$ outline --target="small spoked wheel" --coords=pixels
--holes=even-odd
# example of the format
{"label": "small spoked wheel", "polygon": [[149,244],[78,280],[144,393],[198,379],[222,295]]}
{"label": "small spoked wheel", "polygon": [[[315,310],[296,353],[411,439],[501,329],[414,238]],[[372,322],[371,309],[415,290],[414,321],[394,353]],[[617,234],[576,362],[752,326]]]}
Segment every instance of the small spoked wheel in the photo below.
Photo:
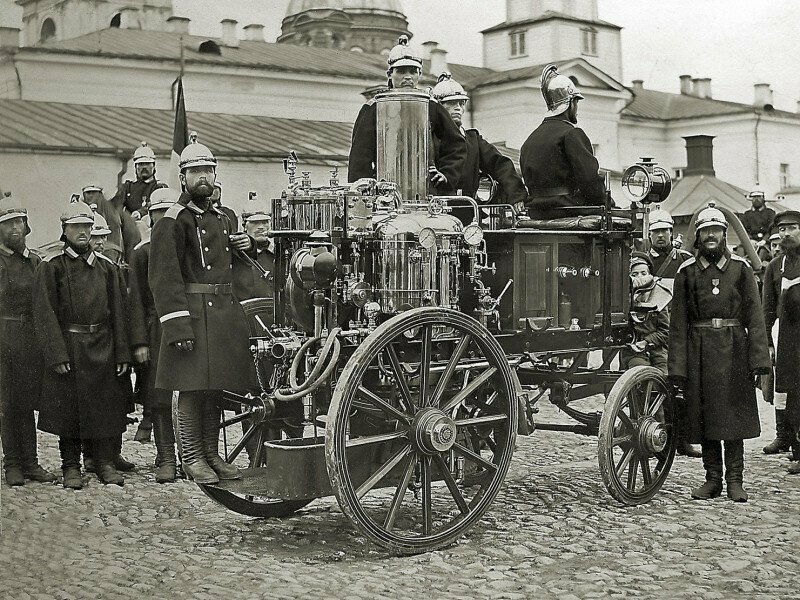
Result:
{"label": "small spoked wheel", "polygon": [[[241,469],[260,469],[259,477],[269,477],[269,466],[265,449],[265,442],[279,440],[286,436],[292,437],[298,434],[298,426],[289,425],[293,420],[272,420],[263,418],[262,407],[241,405],[226,399],[223,409],[235,409],[230,411],[223,410],[221,424],[220,454],[229,464],[234,464]],[[313,500],[285,500],[232,491],[211,485],[197,484],[207,496],[228,509],[243,515],[260,518],[281,517],[290,516]]]}
{"label": "small spoked wheel", "polygon": [[599,466],[604,483],[610,494],[617,500],[629,506],[648,502],[661,487],[667,476],[673,462],[676,448],[676,412],[675,399],[662,372],[654,367],[636,366],[625,372],[616,382],[607,398],[600,426],[598,449]]}
{"label": "small spoked wheel", "polygon": [[359,346],[347,362],[337,382],[328,416],[326,432],[326,463],[333,490],[343,511],[369,540],[400,554],[433,550],[451,544],[480,519],[498,494],[513,455],[517,421],[517,406],[511,370],[501,347],[488,331],[474,319],[458,311],[433,307],[409,310],[384,322]]}

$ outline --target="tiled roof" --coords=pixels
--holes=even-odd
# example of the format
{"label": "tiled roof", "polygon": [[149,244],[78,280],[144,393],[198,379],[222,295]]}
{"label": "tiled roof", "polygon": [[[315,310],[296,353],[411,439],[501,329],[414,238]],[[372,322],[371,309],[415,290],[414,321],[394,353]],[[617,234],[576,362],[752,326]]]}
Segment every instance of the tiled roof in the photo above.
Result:
{"label": "tiled roof", "polygon": [[[754,113],[755,107],[751,105],[713,99],[707,99],[685,94],[677,94],[645,89],[639,89],[631,88],[634,97],[631,103],[623,109],[622,116],[664,121],[747,113]],[[786,111],[772,110],[769,114],[791,118],[800,119],[800,115]]]}
{"label": "tiled roof", "polygon": [[540,16],[535,18],[512,22],[504,22],[488,28],[481,31],[481,33],[485,33],[539,23],[554,19],[564,20],[612,28],[620,30],[622,27],[612,23],[598,19],[594,20],[578,18],[567,14],[555,11],[547,11]]}
{"label": "tiled roof", "polygon": [[[129,153],[144,139],[158,154],[167,154],[172,146],[174,115],[171,110],[110,107],[0,99],[0,147],[27,149],[57,149],[96,154],[122,152]],[[346,160],[350,146],[352,125],[346,123],[298,120],[282,118],[189,112],[187,118],[190,129],[198,131],[202,141],[219,156],[250,156],[256,158],[279,158],[292,149],[302,156],[335,161]]]}
{"label": "tiled roof", "polygon": [[674,184],[672,192],[661,207],[675,217],[691,217],[699,207],[708,206],[709,201],[714,201],[717,205],[725,207],[736,213],[741,213],[750,208],[750,203],[745,199],[746,191],[736,186],[709,175],[690,175],[682,178]]}

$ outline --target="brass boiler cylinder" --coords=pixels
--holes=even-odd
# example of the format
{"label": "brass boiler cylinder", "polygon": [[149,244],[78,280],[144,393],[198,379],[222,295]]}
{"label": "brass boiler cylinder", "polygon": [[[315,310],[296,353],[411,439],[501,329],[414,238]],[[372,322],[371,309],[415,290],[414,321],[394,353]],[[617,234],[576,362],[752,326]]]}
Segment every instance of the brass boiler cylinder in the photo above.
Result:
{"label": "brass boiler cylinder", "polygon": [[424,199],[427,193],[429,138],[429,94],[421,91],[401,91],[393,90],[376,95],[377,133],[377,157],[376,170],[378,179],[395,183],[403,200],[413,201],[418,198]]}

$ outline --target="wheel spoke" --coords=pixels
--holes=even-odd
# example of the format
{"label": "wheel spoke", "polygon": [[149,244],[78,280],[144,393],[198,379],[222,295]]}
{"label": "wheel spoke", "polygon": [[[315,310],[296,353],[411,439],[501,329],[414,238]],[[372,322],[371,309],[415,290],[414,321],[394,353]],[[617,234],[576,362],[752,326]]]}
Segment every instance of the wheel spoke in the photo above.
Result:
{"label": "wheel spoke", "polygon": [[662,393],[657,396],[656,400],[650,408],[650,410],[645,414],[652,416],[656,415],[663,405],[666,398],[666,394]]}
{"label": "wheel spoke", "polygon": [[638,385],[631,388],[628,398],[628,402],[627,402],[630,412],[630,416],[632,420],[638,419],[641,413],[638,406],[637,402],[638,398],[639,387]]}
{"label": "wheel spoke", "polygon": [[497,465],[487,460],[458,443],[455,443],[452,448],[454,452],[480,465],[489,470],[493,471],[497,471]]}
{"label": "wheel spoke", "polygon": [[629,463],[628,474],[627,486],[628,490],[632,492],[635,491],[639,465],[639,460],[637,456],[636,458]]}
{"label": "wheel spoke", "polygon": [[422,327],[420,358],[419,393],[419,406],[424,407],[428,405],[428,387],[430,380],[430,369],[432,350],[431,340],[432,336],[432,325],[426,325]]}
{"label": "wheel spoke", "polygon": [[254,467],[259,467],[263,466],[264,458],[264,444],[266,440],[267,433],[264,427],[261,427],[258,437],[258,444],[256,448],[255,456],[251,458],[251,462]]}
{"label": "wheel spoke", "polygon": [[635,427],[629,416],[622,411],[622,406],[620,409],[617,414],[617,415],[622,423],[628,430],[633,431],[635,430]]}
{"label": "wheel spoke", "polygon": [[460,490],[450,470],[440,454],[434,454],[434,460],[453,498],[461,513],[465,515],[469,513],[469,507]]}
{"label": "wheel spoke", "polygon": [[223,418],[221,426],[223,428],[231,426],[241,422],[253,416],[254,412],[256,412],[251,409],[244,412],[239,413],[230,418]]}
{"label": "wheel spoke", "polygon": [[488,415],[477,417],[467,418],[455,421],[456,426],[460,427],[465,426],[471,426],[502,421],[507,418],[507,414],[499,414],[495,415]]}
{"label": "wheel spoke", "polygon": [[497,372],[497,367],[491,367],[476,377],[461,390],[450,399],[441,409],[443,412],[447,413],[453,408],[461,403],[465,399],[470,396],[476,391],[491,377]]}
{"label": "wheel spoke", "polygon": [[407,458],[407,462],[405,467],[403,476],[396,490],[384,523],[384,527],[388,532],[393,529],[398,511],[401,506],[411,480],[413,476],[415,467],[417,460],[415,454],[410,454]]}
{"label": "wheel spoke", "polygon": [[399,450],[376,471],[360,486],[356,492],[357,497],[361,498],[372,489],[398,464],[411,452],[411,445],[406,445]]}
{"label": "wheel spoke", "polygon": [[426,456],[421,459],[422,491],[421,497],[422,503],[423,535],[430,535],[432,530],[432,503],[431,478],[432,465],[430,456]]}
{"label": "wheel spoke", "polygon": [[406,376],[395,349],[390,343],[385,349],[392,370],[401,396],[401,401],[404,405],[405,410],[410,413],[413,412],[414,405]]}
{"label": "wheel spoke", "polygon": [[383,442],[399,439],[407,436],[407,430],[399,430],[397,431],[355,438],[347,441],[347,448],[351,447]]}
{"label": "wheel spoke", "polygon": [[429,401],[431,406],[438,406],[442,396],[449,383],[455,371],[472,339],[471,334],[466,334],[459,342],[453,354],[447,364]]}
{"label": "wheel spoke", "polygon": [[402,422],[409,426],[411,422],[411,418],[406,414],[391,405],[363,386],[359,386],[357,390],[357,395],[361,398],[375,405],[389,416]]}
{"label": "wheel spoke", "polygon": [[634,452],[634,448],[628,448],[625,452],[616,466],[616,471],[617,475],[621,478],[623,473],[633,457]]}
{"label": "wheel spoke", "polygon": [[652,394],[653,390],[653,380],[648,380],[646,386],[644,395],[643,412],[645,415],[650,414],[649,409]]}
{"label": "wheel spoke", "polygon": [[232,463],[238,456],[249,441],[258,430],[259,432],[261,428],[260,424],[253,424],[226,456],[226,462]]}
{"label": "wheel spoke", "polygon": [[652,483],[652,475],[649,460],[648,458],[641,458],[642,475],[644,486],[650,486]]}
{"label": "wheel spoke", "polygon": [[612,438],[612,447],[621,446],[625,444],[631,443],[633,438],[631,434],[630,434],[619,437]]}

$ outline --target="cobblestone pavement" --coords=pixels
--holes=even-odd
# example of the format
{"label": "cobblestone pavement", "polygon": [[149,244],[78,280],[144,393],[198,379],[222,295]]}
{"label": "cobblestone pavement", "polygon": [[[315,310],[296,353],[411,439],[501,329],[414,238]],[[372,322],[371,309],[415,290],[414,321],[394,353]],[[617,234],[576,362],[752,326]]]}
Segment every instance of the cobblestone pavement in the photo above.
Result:
{"label": "cobblestone pavement", "polygon": [[[208,499],[190,482],[156,485],[152,475],[153,446],[132,442],[133,426],[126,435],[125,454],[140,466],[123,488],[100,485],[92,475],[83,491],[68,491],[57,485],[30,483],[20,488],[1,487],[0,598],[350,598],[586,598],[798,598],[800,586],[800,478],[786,475],[787,456],[766,457],[760,449],[774,431],[771,408],[761,405],[764,437],[747,442],[745,483],[752,496],[748,504],[734,504],[724,497],[708,502],[690,501],[688,489],[702,480],[701,462],[678,456],[664,487],[651,503],[637,507],[621,507],[606,492],[598,471],[595,439],[542,431],[520,440],[505,487],[487,516],[452,548],[417,556],[398,558],[364,542],[332,498],[316,501],[289,519],[257,520],[232,514]],[[42,462],[51,469],[58,465],[56,439],[42,434],[40,441]],[[539,418],[554,418],[556,410],[546,403]]]}

